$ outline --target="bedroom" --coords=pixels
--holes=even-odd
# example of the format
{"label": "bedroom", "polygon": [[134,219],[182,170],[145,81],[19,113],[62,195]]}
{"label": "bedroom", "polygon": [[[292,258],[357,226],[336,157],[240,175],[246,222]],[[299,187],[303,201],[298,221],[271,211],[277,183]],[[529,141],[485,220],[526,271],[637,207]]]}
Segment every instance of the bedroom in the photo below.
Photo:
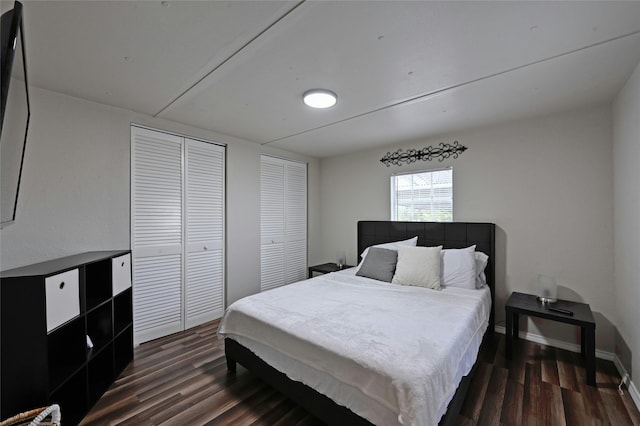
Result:
{"label": "bedroom", "polygon": [[[633,372],[639,371],[640,335],[635,325],[640,321],[633,302],[640,300],[634,246],[639,233],[637,182],[639,90],[637,10],[612,15],[620,20],[598,22],[600,33],[583,23],[589,32],[564,27],[571,19],[559,12],[552,35],[568,44],[553,46],[542,36],[539,53],[532,46],[496,47],[478,52],[504,52],[493,60],[495,73],[587,46],[594,46],[539,64],[549,91],[569,95],[550,104],[533,104],[528,116],[519,116],[522,94],[514,92],[515,103],[506,103],[520,72],[537,71],[534,65],[473,83],[468,82],[493,73],[471,65],[472,77],[454,75],[450,81],[467,84],[435,98],[447,107],[425,112],[400,114],[413,105],[392,107],[378,131],[385,143],[365,150],[330,133],[320,136],[335,143],[335,155],[312,150],[305,156],[291,148],[262,145],[176,119],[152,116],[243,43],[211,46],[212,54],[190,64],[190,72],[167,63],[167,70],[186,73],[169,89],[159,87],[168,82],[135,67],[146,58],[121,49],[128,41],[111,27],[103,28],[98,17],[110,16],[107,11],[87,11],[88,3],[57,5],[25,2],[25,32],[31,88],[32,115],[16,222],[1,230],[2,270],[83,251],[130,248],[130,122],[227,144],[227,212],[226,286],[227,304],[259,291],[259,159],[262,152],[308,162],[308,265],[333,260],[338,249],[346,251],[348,264],[356,261],[356,221],[367,219],[389,219],[389,176],[393,173],[438,167],[431,163],[387,168],[378,161],[387,151],[422,147],[457,140],[469,149],[457,159],[443,164],[454,166],[455,182],[455,221],[489,221],[497,224],[497,321],[504,321],[504,303],[511,291],[533,292],[537,273],[554,274],[567,294],[589,303],[597,317],[597,350],[610,357],[635,354],[625,367],[637,385]],[[572,348],[578,341],[573,329],[533,320],[525,326],[533,339],[537,335]],[[156,39],[146,40],[148,51],[181,61],[182,44],[168,42],[158,30]],[[426,136],[385,134],[382,130],[414,126],[416,121],[428,121],[436,130]],[[278,23],[265,33],[265,55],[273,54],[272,38],[281,37],[280,28],[297,27],[298,15]],[[150,17],[180,10],[179,4],[154,2]],[[246,43],[259,26],[275,20],[272,10],[271,20],[261,19],[244,35]],[[376,32],[374,43],[389,42],[394,31]],[[340,87],[338,105],[348,105],[351,95]],[[242,56],[226,65],[248,72]],[[529,22],[520,28],[527,34],[540,34]],[[497,33],[486,43],[512,40]],[[454,25],[438,44],[460,31]],[[303,122],[311,128],[319,126],[317,117]],[[303,3],[297,11],[301,15],[314,4]],[[408,97],[391,92],[385,101]],[[466,24],[484,26],[466,15]],[[379,135],[350,133],[373,140]],[[224,83],[228,70],[221,68],[219,77]],[[485,109],[494,121],[481,121]],[[451,58],[448,66],[466,68]],[[401,88],[413,89],[410,81],[402,81]],[[597,45],[625,34],[632,36]],[[310,145],[312,149],[324,149],[325,144]],[[469,99],[483,99],[482,104],[470,103]],[[420,87],[413,95],[430,91]],[[273,62],[287,61],[274,55]],[[117,103],[126,98],[128,107]],[[363,70],[354,68],[357,77]]]}

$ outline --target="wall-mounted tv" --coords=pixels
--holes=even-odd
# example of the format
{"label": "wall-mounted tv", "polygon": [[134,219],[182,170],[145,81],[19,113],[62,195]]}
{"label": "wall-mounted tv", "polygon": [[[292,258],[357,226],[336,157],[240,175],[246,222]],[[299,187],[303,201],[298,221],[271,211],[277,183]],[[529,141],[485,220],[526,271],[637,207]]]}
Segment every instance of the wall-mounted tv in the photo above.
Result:
{"label": "wall-mounted tv", "polygon": [[0,81],[1,104],[0,129],[0,228],[14,221],[16,217],[17,204],[30,116],[30,109],[24,43],[23,16],[23,5],[16,0],[13,9],[2,13],[0,27],[1,34]]}

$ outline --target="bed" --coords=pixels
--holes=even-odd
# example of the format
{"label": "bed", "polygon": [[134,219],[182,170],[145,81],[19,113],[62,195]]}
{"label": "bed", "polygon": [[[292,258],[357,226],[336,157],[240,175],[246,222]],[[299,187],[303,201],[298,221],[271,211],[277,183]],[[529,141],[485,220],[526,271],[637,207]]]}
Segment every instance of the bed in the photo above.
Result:
{"label": "bed", "polygon": [[[440,246],[452,253],[471,246],[488,256],[484,274],[486,284],[472,289],[447,287],[440,291],[388,283],[356,275],[356,268],[314,278],[242,299],[230,306],[220,324],[219,337],[224,338],[228,369],[234,371],[238,362],[328,424],[452,424],[464,398],[483,336],[494,328],[495,225],[487,223],[451,223],[360,221],[358,225],[358,253],[363,253],[366,248],[386,243],[409,240],[417,236],[417,246],[427,247]],[[397,248],[403,253],[413,250]]]}

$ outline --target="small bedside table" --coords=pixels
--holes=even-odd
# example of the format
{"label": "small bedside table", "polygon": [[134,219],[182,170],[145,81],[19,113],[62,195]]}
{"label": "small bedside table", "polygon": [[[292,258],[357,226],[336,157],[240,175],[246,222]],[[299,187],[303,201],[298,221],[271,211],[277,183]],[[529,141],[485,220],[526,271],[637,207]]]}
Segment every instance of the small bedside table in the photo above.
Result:
{"label": "small bedside table", "polygon": [[[586,377],[588,385],[595,386],[595,321],[589,304],[560,300],[552,304],[541,304],[535,295],[513,292],[505,305],[506,317],[506,334],[505,355],[507,359],[511,359],[513,340],[518,340],[519,324],[519,314],[538,317],[560,322],[581,326],[581,353],[586,361]],[[573,316],[549,310],[548,307],[563,309],[573,312]]]}
{"label": "small bedside table", "polygon": [[312,278],[314,272],[321,274],[325,274],[338,271],[342,269],[347,269],[353,267],[350,265],[343,265],[341,269],[338,268],[337,264],[333,263],[326,263],[318,265],[310,266],[308,269],[308,278]]}

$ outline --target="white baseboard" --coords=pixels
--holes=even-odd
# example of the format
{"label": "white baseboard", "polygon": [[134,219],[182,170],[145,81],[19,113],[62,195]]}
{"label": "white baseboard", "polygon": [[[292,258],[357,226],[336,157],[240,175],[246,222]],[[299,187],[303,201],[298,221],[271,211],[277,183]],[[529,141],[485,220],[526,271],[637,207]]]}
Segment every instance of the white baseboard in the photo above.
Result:
{"label": "white baseboard", "polygon": [[[519,335],[522,338],[526,340],[574,352],[581,352],[581,348],[579,344],[571,343],[555,339],[551,339],[534,333],[524,333],[521,331]],[[596,349],[596,357],[610,361],[614,361],[614,358],[618,357],[613,353]],[[495,326],[495,331],[502,334],[506,334],[506,328],[503,326]]]}
{"label": "white baseboard", "polygon": [[[524,333],[520,332],[520,337],[526,340],[574,352],[581,352],[581,348],[579,344],[571,343],[554,339],[550,339],[543,336],[528,332]],[[617,355],[608,351],[596,350],[596,357],[613,362],[621,377],[627,377],[628,374]],[[640,410],[640,394],[633,381],[629,381],[627,388],[629,393],[637,408]],[[495,331],[502,334],[506,334],[506,327],[495,325]]]}
{"label": "white baseboard", "polygon": [[630,381],[628,388],[629,393],[637,408],[640,410],[640,395],[637,388],[634,383],[633,381]]}
{"label": "white baseboard", "polygon": [[[633,401],[638,409],[640,410],[640,395],[636,386],[633,381],[629,380],[627,384],[627,389]],[[615,355],[613,362],[621,377],[628,378],[628,373],[622,364],[618,356]]]}

